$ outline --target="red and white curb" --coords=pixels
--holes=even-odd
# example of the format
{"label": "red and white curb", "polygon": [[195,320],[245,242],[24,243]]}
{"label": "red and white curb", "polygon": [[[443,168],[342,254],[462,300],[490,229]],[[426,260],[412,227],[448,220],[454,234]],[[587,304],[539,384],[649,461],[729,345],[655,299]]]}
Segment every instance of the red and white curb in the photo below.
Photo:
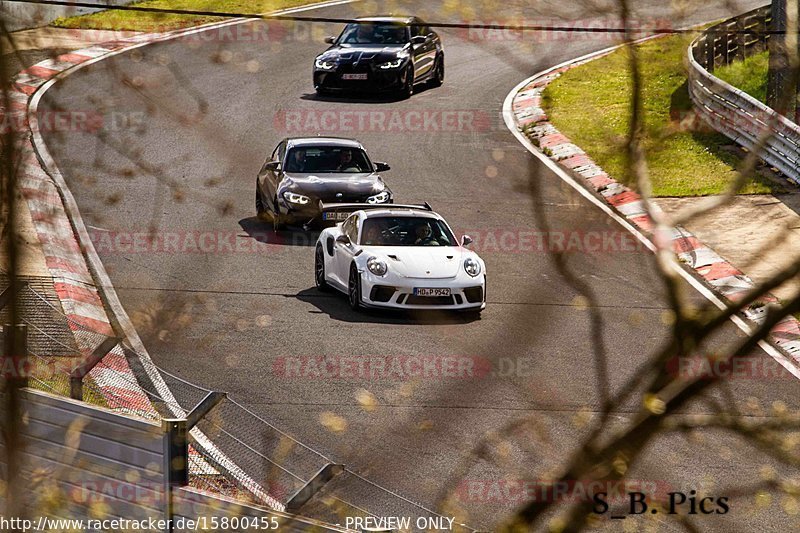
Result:
{"label": "red and white curb", "polygon": [[[56,82],[80,68],[134,48],[218,28],[252,22],[252,18],[232,20],[163,33],[139,34],[79,50],[37,63],[21,72],[13,79],[9,96],[9,109],[0,109],[0,124],[13,126],[16,131],[18,189],[27,204],[63,310],[68,319],[78,345],[84,355],[88,355],[96,345],[91,339],[98,335],[113,336],[115,332],[106,309],[111,311],[126,340],[137,354],[140,363],[174,416],[183,418],[186,414],[175,399],[152,361],[122,306],[88,235],[74,199],[42,138],[37,119],[38,103],[45,91]],[[90,373],[110,408],[122,413],[152,419],[161,419],[141,387],[119,344]],[[220,451],[196,426],[190,433],[205,453],[201,454],[190,445],[190,471],[198,475],[212,475],[220,473],[203,458],[208,455],[263,503],[278,511],[285,511],[285,506],[271,496],[253,479]],[[279,11],[272,14],[286,14],[354,2],[359,0],[331,0]]]}
{"label": "red and white curb", "polygon": [[[547,85],[562,75],[566,71],[613,52],[617,46],[575,60],[543,72],[527,80],[512,92],[507,100],[506,121],[516,129],[515,133],[523,135],[539,152],[564,170],[571,171],[584,179],[589,188],[600,194],[605,202],[615,214],[636,228],[638,234],[651,235],[655,225],[647,213],[640,195],[612,178],[581,149],[555,128],[541,106],[543,92]],[[730,301],[734,301],[755,286],[751,279],[685,229],[679,227],[669,236],[674,252],[679,260],[693,269],[714,292]],[[788,369],[800,378],[800,322],[790,315],[780,322],[771,332],[768,339],[791,356],[794,364]],[[768,305],[779,302],[777,298],[771,295],[760,298],[759,304],[743,311],[744,317],[759,324],[764,319]],[[774,353],[769,353],[786,367],[789,362]]]}

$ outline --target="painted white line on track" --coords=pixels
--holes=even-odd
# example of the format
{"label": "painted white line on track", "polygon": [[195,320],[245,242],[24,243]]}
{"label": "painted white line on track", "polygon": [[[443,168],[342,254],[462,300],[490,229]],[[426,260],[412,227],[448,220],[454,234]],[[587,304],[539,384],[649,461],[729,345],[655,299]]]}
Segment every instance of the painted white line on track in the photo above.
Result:
{"label": "painted white line on track", "polygon": [[[502,113],[506,126],[522,145],[563,181],[569,185],[590,202],[632,234],[652,252],[656,251],[655,245],[634,225],[619,215],[606,203],[599,199],[577,181],[557,163],[538,150],[517,126],[512,105],[515,97],[519,91],[533,80],[575,63],[593,58],[618,49],[624,45],[617,45],[564,62],[526,78],[509,92],[503,104]],[[728,306],[719,296],[688,272],[673,258],[670,264],[676,273],[703,296],[721,310],[725,310]],[[800,369],[795,362],[791,360],[769,343],[763,340],[757,344],[796,378],[800,379]],[[738,315],[733,315],[730,320],[741,330],[749,335],[753,333],[753,327]],[[656,37],[652,36],[638,41],[642,42]]]}

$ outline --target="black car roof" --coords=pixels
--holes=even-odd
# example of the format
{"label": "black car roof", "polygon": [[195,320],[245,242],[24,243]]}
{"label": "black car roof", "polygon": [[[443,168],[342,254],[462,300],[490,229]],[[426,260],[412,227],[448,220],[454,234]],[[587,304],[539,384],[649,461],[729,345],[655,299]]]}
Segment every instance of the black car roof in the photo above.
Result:
{"label": "black car roof", "polygon": [[397,23],[406,24],[417,23],[421,23],[421,20],[414,16],[375,16],[371,17],[363,17],[355,19],[360,22],[376,22]]}
{"label": "black car roof", "polygon": [[360,142],[354,139],[331,136],[311,136],[309,137],[298,137],[285,139],[288,148],[299,146],[325,145],[334,146],[342,146],[354,148],[363,148]]}

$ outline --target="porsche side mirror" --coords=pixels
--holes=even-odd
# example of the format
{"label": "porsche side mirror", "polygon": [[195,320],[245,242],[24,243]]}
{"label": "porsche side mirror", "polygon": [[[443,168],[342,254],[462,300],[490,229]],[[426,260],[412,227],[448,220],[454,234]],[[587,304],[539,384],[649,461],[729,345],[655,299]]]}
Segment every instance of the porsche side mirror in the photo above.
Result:
{"label": "porsche side mirror", "polygon": [[419,35],[417,36],[412,37],[411,42],[413,45],[425,44],[427,40],[427,38],[428,37]]}
{"label": "porsche side mirror", "polygon": [[375,166],[376,172],[380,172],[389,171],[391,167],[390,166],[390,165],[384,162],[375,162]]}
{"label": "porsche side mirror", "polygon": [[328,36],[324,38],[324,42],[328,44],[334,44],[336,39],[336,38],[332,36]]}
{"label": "porsche side mirror", "polygon": [[281,170],[281,166],[280,162],[276,161],[271,161],[267,163],[266,164],[264,168],[264,169],[269,171],[276,172]]}
{"label": "porsche side mirror", "polygon": [[350,245],[351,242],[348,236],[344,235],[340,235],[336,237],[336,242],[345,245]]}
{"label": "porsche side mirror", "polygon": [[473,242],[473,238],[468,235],[463,235],[461,241],[461,245],[463,246],[467,246]]}

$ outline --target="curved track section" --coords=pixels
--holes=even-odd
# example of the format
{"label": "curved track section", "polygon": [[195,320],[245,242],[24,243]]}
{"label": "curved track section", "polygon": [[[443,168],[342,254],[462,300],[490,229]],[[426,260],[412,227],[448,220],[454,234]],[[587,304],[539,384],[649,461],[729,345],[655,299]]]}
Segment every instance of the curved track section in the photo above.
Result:
{"label": "curved track section", "polygon": [[[608,360],[608,390],[615,391],[645,357],[669,337],[662,291],[649,254],[629,234],[529,154],[506,128],[500,112],[508,91],[533,72],[613,44],[607,36],[443,30],[447,75],[443,88],[423,90],[406,101],[318,99],[310,83],[311,60],[338,26],[272,23],[236,25],[146,47],[94,64],[53,87],[41,101],[40,112],[83,111],[103,118],[103,127],[45,133],[45,139],[80,207],[95,247],[155,363],[184,379],[227,392],[252,412],[336,461],[431,508],[447,493],[474,525],[489,529],[553,472],[586,428],[581,424],[600,404],[593,337],[584,301],[553,266],[547,248],[568,246],[570,271],[593,288],[599,300]],[[489,306],[480,320],[444,315],[359,314],[351,312],[344,297],[317,293],[313,287],[313,236],[294,230],[277,236],[253,217],[254,176],[281,137],[321,133],[357,137],[375,158],[393,165],[385,177],[400,201],[429,201],[458,231],[476,236],[476,247],[487,262]],[[694,444],[680,436],[664,436],[631,476],[689,489],[707,475],[723,486],[757,476],[758,465],[747,465],[748,452],[720,434],[713,444],[730,448],[738,467],[693,453]],[[462,12],[450,2],[359,2],[317,10],[330,17],[350,17],[371,12],[410,12],[429,20],[536,21],[590,24],[579,2],[506,3],[503,18],[488,4],[475,3]],[[711,7],[679,19],[655,1],[638,5],[640,21],[669,20],[677,27],[746,10],[750,4]],[[787,380],[736,384],[735,400],[797,398],[797,383]],[[508,443],[477,457],[472,451],[492,431]],[[392,507],[366,489],[356,497],[391,515]],[[779,516],[756,513],[742,520],[782,522]],[[664,462],[681,462],[682,473],[661,471]],[[718,343],[737,338],[731,325]],[[519,419],[529,420],[525,430],[514,430]],[[634,405],[614,415],[621,422]],[[149,244],[143,236],[152,230],[157,238]],[[243,421],[241,432],[259,431]]]}

